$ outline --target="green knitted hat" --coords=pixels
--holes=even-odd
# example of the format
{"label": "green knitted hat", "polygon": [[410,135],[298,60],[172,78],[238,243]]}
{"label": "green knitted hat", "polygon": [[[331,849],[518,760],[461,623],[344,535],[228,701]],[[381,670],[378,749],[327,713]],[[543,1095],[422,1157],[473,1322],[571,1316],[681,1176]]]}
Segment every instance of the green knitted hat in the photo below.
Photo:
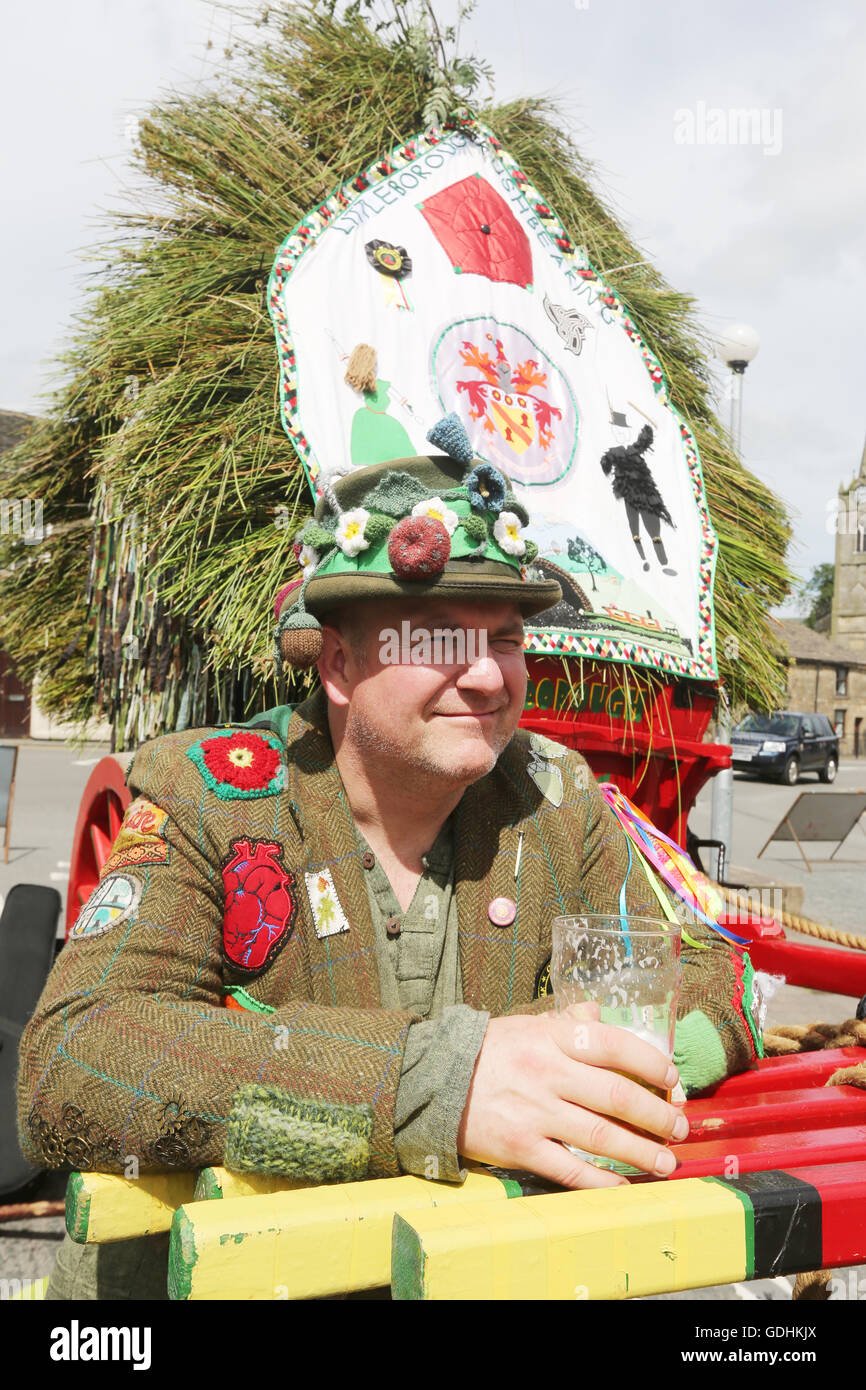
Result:
{"label": "green knitted hat", "polygon": [[538,549],[523,533],[530,517],[512,491],[510,480],[494,465],[473,459],[467,434],[454,414],[439,423],[427,437],[449,454],[405,458],[354,470],[333,482],[325,478],[314,516],[295,537],[295,549],[305,579],[295,604],[280,611],[277,632],[278,658],[297,665],[301,625],[315,632],[322,617],[338,605],[361,598],[442,597],[466,600],[516,603],[525,617],[535,616],[558,603],[562,594],[555,580],[531,581],[524,576]]}

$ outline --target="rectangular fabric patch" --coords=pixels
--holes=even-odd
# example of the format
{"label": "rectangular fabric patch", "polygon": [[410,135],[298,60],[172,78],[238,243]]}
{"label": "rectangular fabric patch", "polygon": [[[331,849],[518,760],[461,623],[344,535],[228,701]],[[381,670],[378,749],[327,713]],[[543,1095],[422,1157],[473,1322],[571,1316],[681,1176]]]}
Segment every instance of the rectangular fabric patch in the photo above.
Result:
{"label": "rectangular fabric patch", "polygon": [[168,813],[143,797],[139,797],[130,804],[125,813],[121,827],[112,847],[111,854],[102,867],[101,878],[123,867],[129,867],[152,863],[165,863],[169,860],[170,847],[164,836]]}
{"label": "rectangular fabric patch", "polygon": [[325,869],[321,871],[304,873],[308,896],[313,914],[316,933],[319,939],[349,931],[349,924],[336,892],[329,869]]}

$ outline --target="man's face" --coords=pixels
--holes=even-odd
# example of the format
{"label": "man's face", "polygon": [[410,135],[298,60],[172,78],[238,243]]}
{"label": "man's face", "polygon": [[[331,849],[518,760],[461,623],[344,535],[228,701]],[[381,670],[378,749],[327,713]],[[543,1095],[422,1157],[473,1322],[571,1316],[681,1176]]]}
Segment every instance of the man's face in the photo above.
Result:
{"label": "man's face", "polygon": [[431,600],[362,601],[346,607],[341,614],[344,656],[342,688],[348,698],[345,707],[345,740],[363,755],[411,767],[442,778],[467,784],[487,774],[513,735],[523,709],[526,687],[522,618],[517,604]]}

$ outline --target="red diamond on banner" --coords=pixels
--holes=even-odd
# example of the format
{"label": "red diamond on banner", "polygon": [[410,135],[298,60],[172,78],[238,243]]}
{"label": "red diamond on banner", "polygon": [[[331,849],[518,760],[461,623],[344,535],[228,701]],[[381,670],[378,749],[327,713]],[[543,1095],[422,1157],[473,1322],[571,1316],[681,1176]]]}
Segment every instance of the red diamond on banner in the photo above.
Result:
{"label": "red diamond on banner", "polygon": [[447,187],[420,204],[422,214],[457,272],[482,275],[493,281],[517,284],[528,289],[532,289],[532,255],[527,235],[501,195],[480,175],[475,174]]}

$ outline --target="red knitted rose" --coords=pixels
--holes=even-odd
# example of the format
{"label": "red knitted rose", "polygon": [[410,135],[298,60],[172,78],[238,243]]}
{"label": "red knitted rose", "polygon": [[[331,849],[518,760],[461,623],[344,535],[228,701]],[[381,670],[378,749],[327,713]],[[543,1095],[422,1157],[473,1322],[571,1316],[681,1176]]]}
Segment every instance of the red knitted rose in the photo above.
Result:
{"label": "red knitted rose", "polygon": [[403,579],[422,580],[441,573],[450,555],[451,547],[448,531],[442,522],[431,516],[409,516],[401,520],[391,532],[388,545],[388,557],[395,575]]}
{"label": "red knitted rose", "polygon": [[280,756],[278,751],[257,734],[243,731],[229,737],[217,736],[201,741],[201,752],[207,769],[218,782],[243,790],[264,789],[273,781],[280,767]]}

